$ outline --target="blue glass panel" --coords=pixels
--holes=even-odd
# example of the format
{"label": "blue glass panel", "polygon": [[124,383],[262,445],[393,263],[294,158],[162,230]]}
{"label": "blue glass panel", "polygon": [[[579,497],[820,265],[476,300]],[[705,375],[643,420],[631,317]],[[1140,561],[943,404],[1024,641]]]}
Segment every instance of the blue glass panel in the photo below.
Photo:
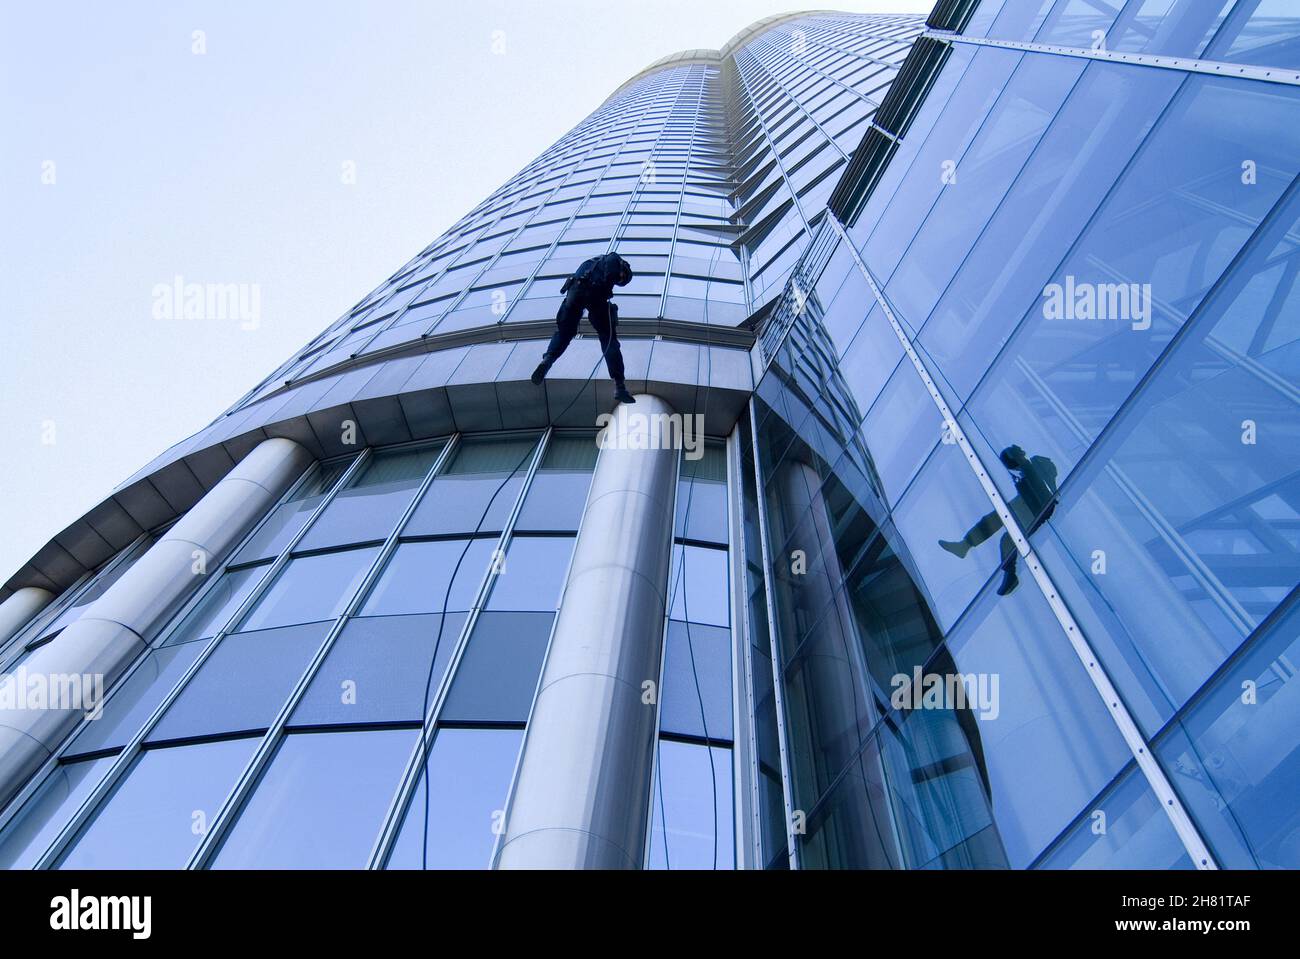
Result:
{"label": "blue glass panel", "polygon": [[532,437],[505,439],[470,437],[461,442],[451,463],[432,483],[411,517],[405,532],[410,535],[444,534],[500,531],[514,506],[528,469],[536,442]]}
{"label": "blue glass panel", "polygon": [[[795,801],[800,808],[811,809],[852,757],[879,717],[879,706],[871,692],[861,654],[861,645],[842,595],[835,596],[815,614],[811,609],[805,613],[813,622],[785,671],[785,708],[791,740],[797,743],[791,750],[790,761]],[[823,592],[827,594],[839,584],[831,582]]]}
{"label": "blue glass panel", "polygon": [[1193,864],[1164,810],[1140,770],[1133,768],[1119,783],[1085,810],[1086,814],[1069,833],[1038,865],[1050,869],[1193,869]]}
{"label": "blue glass panel", "polygon": [[[360,609],[360,614],[368,616],[427,613],[441,613],[445,608],[449,611],[466,611],[473,605],[497,543],[495,538],[470,540],[468,547],[465,540],[449,540],[403,543],[397,547]],[[454,569],[456,582],[447,590]]]}
{"label": "blue glass panel", "polygon": [[725,627],[730,626],[729,555],[726,551],[703,547],[676,545],[674,549],[672,571],[670,575],[669,591],[671,598],[670,618]]}
{"label": "blue glass panel", "polygon": [[1048,15],[1056,0],[1006,0],[986,36],[992,39],[1019,41],[1031,41],[1038,31]]}
{"label": "blue glass panel", "polygon": [[227,732],[253,731],[268,728],[282,707],[330,628],[327,622],[269,630],[232,634],[223,639],[152,731],[146,741],[157,742]]}
{"label": "blue glass panel", "polygon": [[486,612],[482,613],[476,623],[466,651],[457,668],[448,698],[443,708],[442,719],[449,721],[499,722],[525,722],[528,718],[550,635],[554,614],[538,612]]}
{"label": "blue glass panel", "polygon": [[61,860],[59,869],[149,868],[174,869],[182,867],[203,837],[233,785],[252,756],[260,740],[254,737],[144,751]]}
{"label": "blue glass panel", "polygon": [[735,861],[731,761],[731,749],[680,743],[660,739],[655,781],[652,794],[651,843],[648,866],[652,869],[733,869]]}
{"label": "blue glass panel", "polygon": [[417,730],[380,730],[288,735],[247,802],[212,864],[214,868],[364,868],[418,734]]}
{"label": "blue glass panel", "polygon": [[1175,728],[1162,738],[1156,749],[1195,819],[1210,842],[1222,867],[1300,869],[1300,811],[1295,800],[1300,788],[1300,688],[1295,664],[1300,663],[1300,606],[1293,597],[1291,607],[1256,640],[1243,657],[1222,674]]}
{"label": "blue glass panel", "polygon": [[1097,795],[1131,756],[1099,695],[1040,591],[1029,581],[1004,597],[987,589],[947,640],[952,664],[934,669],[943,659],[932,660],[926,671],[942,676],[950,668],[977,683],[981,699],[974,710],[980,754],[985,765],[991,806],[1011,867],[1020,868],[1029,864],[1093,796]]}
{"label": "blue glass panel", "polygon": [[[967,408],[995,449],[1013,443],[1050,457],[1064,477],[1154,362],[1300,168],[1300,89],[1192,76],[1086,232],[1063,262]],[[1242,142],[1251,142],[1258,175],[1253,185],[1243,171]]]}
{"label": "blue glass panel", "polygon": [[223,628],[266,573],[266,565],[226,572],[193,608],[165,640],[165,646],[187,643],[193,640],[210,638]]}
{"label": "blue glass panel", "polygon": [[202,643],[187,643],[179,646],[166,646],[149,652],[144,660],[109,698],[99,719],[86,724],[82,732],[68,747],[68,754],[73,755],[122,746],[133,737],[206,646]]}
{"label": "blue glass panel", "polygon": [[[903,349],[892,326],[878,304],[871,306],[866,318],[838,364],[846,389],[846,405],[850,406],[849,419],[859,423],[875,401],[903,355]],[[860,308],[867,309],[867,303]]]}
{"label": "blue glass panel", "polygon": [[275,627],[332,620],[341,614],[372,564],[378,552],[378,548],[364,548],[298,558],[289,562],[243,620],[238,628],[245,632]]}
{"label": "blue glass panel", "polygon": [[1292,0],[1259,0],[1255,2],[1239,1],[1230,19],[1208,49],[1205,55],[1208,59],[1262,66],[1300,67],[1300,13]]}
{"label": "blue glass panel", "polygon": [[340,491],[299,544],[300,550],[312,550],[352,543],[382,540],[389,535],[442,450],[440,446],[375,454],[350,483],[347,489]]}
{"label": "blue glass panel", "polygon": [[980,50],[943,107],[943,112],[913,161],[909,176],[900,181],[891,202],[880,218],[862,250],[864,261],[878,279],[885,280],[891,275],[918,228],[944,189],[944,164],[955,160],[963,154],[1021,58],[1021,54],[994,48]]}
{"label": "blue glass panel", "polygon": [[[1087,570],[1094,591],[1089,604],[1114,612],[1172,704],[1184,702],[1240,642],[1288,593],[1300,577],[1300,407],[1293,385],[1300,380],[1300,325],[1294,322],[1300,298],[1293,281],[1300,202],[1293,196],[1261,231],[1253,247],[1192,322],[1175,349],[1073,482],[1053,522],[1076,565]],[[1183,638],[1177,645],[1167,642],[1172,633]]]}
{"label": "blue glass panel", "polygon": [[[947,630],[1012,548],[988,499],[957,445],[939,444],[908,490],[893,515],[908,551],[904,558],[926,596],[939,624]],[[964,536],[972,545],[963,553],[941,543],[961,543]]]}
{"label": "blue glass panel", "polygon": [[598,452],[594,436],[559,434],[550,439],[541,465],[533,480],[516,524],[518,530],[576,531],[580,522]]}
{"label": "blue glass panel", "polygon": [[944,423],[915,368],[910,361],[900,363],[863,423],[863,434],[888,500],[896,504],[914,475],[928,455],[941,440]]}
{"label": "blue glass panel", "polygon": [[730,630],[675,621],[669,623],[661,687],[660,728],[666,733],[719,740],[732,740],[732,651]]}
{"label": "blue glass panel", "polygon": [[1219,29],[1236,0],[1129,0],[1122,14],[1110,30],[1106,39],[1106,48],[1113,51],[1138,52],[1156,55],[1199,56]]}
{"label": "blue glass panel", "polygon": [[[436,694],[458,641],[467,614],[450,612],[439,630],[441,618],[438,614],[372,617],[361,617],[348,622],[289,720],[294,725],[400,722],[416,722]],[[436,647],[436,666],[429,668]]]}
{"label": "blue glass panel", "polygon": [[492,589],[487,605],[487,609],[523,611],[554,611],[558,604],[574,543],[574,537],[514,537],[506,551],[503,565],[498,566],[494,574]]}
{"label": "blue glass panel", "polygon": [[117,757],[109,756],[92,760],[61,764],[49,775],[36,794],[29,799],[6,827],[0,842],[0,869],[29,869],[33,867],[82,803],[112,765]]}
{"label": "blue glass panel", "polygon": [[[966,869],[1006,868],[1009,864],[993,816],[989,771],[977,709],[909,709],[897,714],[880,726],[879,744],[885,765],[884,781],[888,786],[900,855],[909,869],[961,868]],[[879,779],[869,749],[848,768],[845,785],[838,786],[830,802],[849,802],[838,795],[846,792],[857,806],[872,798],[871,784]],[[927,668],[930,673],[952,674],[957,671],[946,649],[941,649]],[[860,819],[864,814],[855,810],[852,814]],[[869,839],[855,842],[865,846]]]}
{"label": "blue glass panel", "polygon": [[1058,0],[1034,37],[1034,42],[1092,49],[1105,49],[1107,32],[1114,21],[1122,5],[1121,0],[1116,0],[1112,3],[1098,3],[1091,0]]}
{"label": "blue glass panel", "polygon": [[886,778],[874,739],[853,762],[833,791],[808,820],[804,837],[800,841],[801,867],[807,869],[850,868],[865,869],[899,869],[902,864],[892,821]]}
{"label": "blue glass panel", "polygon": [[[966,150],[949,158],[953,165],[934,174],[943,185],[933,207],[885,289],[896,312],[913,330],[921,327],[1048,128],[1084,70],[1086,61],[1036,56],[1023,58]],[[924,169],[913,169],[913,176],[923,175]]]}
{"label": "blue glass panel", "polygon": [[[487,869],[524,731],[515,729],[439,729],[432,746],[427,771],[431,800],[426,804],[425,776],[421,776],[387,865],[388,869],[419,869],[423,867],[442,869]],[[426,854],[421,856],[421,844],[427,823],[428,836]]]}
{"label": "blue glass panel", "polygon": [[1143,70],[1101,62],[1090,64],[936,307],[921,334],[921,344],[932,359],[928,366],[941,375],[957,401],[965,398],[1001,348],[1028,307],[1039,302],[1046,282],[1183,79],[1169,71]]}
{"label": "blue glass panel", "polygon": [[276,508],[235,557],[232,563],[241,563],[274,557],[282,551],[307,521],[349,464],[341,463],[323,467],[315,472],[290,498]]}
{"label": "blue glass panel", "polygon": [[675,536],[726,545],[729,535],[728,514],[727,468],[725,445],[718,443],[705,443],[698,458],[692,460],[686,451],[683,456],[677,491]]}

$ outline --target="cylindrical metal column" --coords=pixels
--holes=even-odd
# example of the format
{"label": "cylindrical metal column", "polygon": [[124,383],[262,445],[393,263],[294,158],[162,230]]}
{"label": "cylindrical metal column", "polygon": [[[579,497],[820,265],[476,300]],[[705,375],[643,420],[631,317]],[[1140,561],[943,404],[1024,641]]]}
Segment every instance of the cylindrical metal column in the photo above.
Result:
{"label": "cylindrical metal column", "polygon": [[[313,459],[307,450],[286,438],[266,439],[213,488],[73,623],[46,645],[36,649],[22,665],[26,682],[34,681],[53,691],[70,676],[108,687],[137,656],[156,632],[184,603],[203,576],[220,568],[220,560],[301,474]],[[81,702],[76,708],[32,708],[26,700],[0,707],[0,803],[6,802],[42,763],[86,711],[88,692],[81,688]]]}
{"label": "cylindrical metal column", "polygon": [[8,641],[55,597],[47,590],[36,587],[25,587],[17,590],[0,605],[0,645]]}
{"label": "cylindrical metal column", "polygon": [[639,395],[634,406],[620,405],[606,428],[540,687],[529,723],[504,836],[496,864],[498,868],[636,868],[641,867],[652,770],[657,695],[647,695],[646,682],[658,685],[665,611],[664,606],[671,555],[678,448],[665,440],[672,409],[658,397]]}

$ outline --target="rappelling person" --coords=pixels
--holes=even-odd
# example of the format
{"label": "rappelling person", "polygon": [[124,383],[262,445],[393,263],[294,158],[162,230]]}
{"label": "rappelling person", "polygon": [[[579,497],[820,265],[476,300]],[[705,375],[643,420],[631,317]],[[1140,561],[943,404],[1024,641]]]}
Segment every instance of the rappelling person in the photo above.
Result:
{"label": "rappelling person", "polygon": [[[1022,448],[1013,444],[999,454],[1000,460],[1011,474],[1017,495],[1006,504],[1027,537],[1049,519],[1054,510],[1057,491],[1057,468],[1051,459],[1040,455],[1028,457]],[[994,510],[983,517],[958,541],[939,540],[940,547],[960,558],[964,558],[970,549],[988,540],[1005,524]],[[1006,596],[1018,586],[1016,547],[1009,533],[1003,532],[1000,543],[1003,577],[997,593]]]}
{"label": "rappelling person", "polygon": [[635,402],[625,383],[624,363],[617,335],[617,306],[610,302],[614,286],[626,286],[634,275],[628,262],[616,253],[611,252],[585,260],[565,282],[560,291],[565,295],[556,317],[557,328],[551,339],[540,363],[531,376],[532,384],[540,385],[555,362],[563,353],[577,333],[584,308],[599,338],[609,374],[614,383],[616,400],[623,403]]}

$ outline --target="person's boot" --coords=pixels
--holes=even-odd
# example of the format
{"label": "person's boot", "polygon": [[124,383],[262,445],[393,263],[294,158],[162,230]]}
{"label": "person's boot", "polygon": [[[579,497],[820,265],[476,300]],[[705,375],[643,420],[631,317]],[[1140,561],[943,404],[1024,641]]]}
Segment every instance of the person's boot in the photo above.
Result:
{"label": "person's boot", "polygon": [[550,369],[552,365],[552,361],[548,356],[544,355],[542,362],[536,368],[531,375],[530,379],[533,385],[541,385]]}
{"label": "person's boot", "polygon": [[1018,576],[1014,568],[1010,568],[1005,571],[1002,582],[996,592],[1000,596],[1006,596],[1016,589],[1019,583]]}
{"label": "person's boot", "polygon": [[615,397],[616,401],[621,403],[632,404],[636,402],[634,397],[628,390],[625,383],[619,382],[615,384]]}
{"label": "person's boot", "polygon": [[965,541],[959,541],[955,542],[940,540],[939,544],[942,548],[956,556],[964,559],[969,551],[970,547]]}

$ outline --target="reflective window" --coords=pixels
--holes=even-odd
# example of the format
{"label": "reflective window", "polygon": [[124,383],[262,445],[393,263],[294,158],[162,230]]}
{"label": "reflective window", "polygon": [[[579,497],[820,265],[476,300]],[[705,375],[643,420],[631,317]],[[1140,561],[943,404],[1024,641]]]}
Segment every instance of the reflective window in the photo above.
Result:
{"label": "reflective window", "polygon": [[713,740],[732,740],[732,650],[730,630],[672,620],[668,625],[662,682],[660,728],[667,733]]}
{"label": "reflective window", "polygon": [[648,867],[654,869],[731,869],[735,866],[731,749],[714,748],[660,739],[655,779],[652,795],[651,840]]}
{"label": "reflective window", "polygon": [[1239,0],[1230,19],[1205,54],[1208,59],[1262,66],[1300,67],[1300,13],[1291,0],[1259,0],[1252,2]]}
{"label": "reflective window", "polygon": [[148,718],[178,682],[204,648],[204,643],[187,643],[179,646],[166,646],[150,651],[139,665],[108,698],[100,718],[87,724],[66,751],[71,755],[93,752],[106,748],[122,746],[138,732]]}
{"label": "reflective window", "polygon": [[383,540],[389,535],[442,450],[439,446],[374,454],[346,488],[337,494],[300,543],[300,550],[313,550],[351,543]]}
{"label": "reflective window", "polygon": [[[1294,382],[1300,356],[1300,327],[1293,320],[1300,303],[1290,264],[1300,251],[1295,238],[1300,206],[1293,198],[1260,232],[1255,246],[1198,314],[1176,348],[1133,405],[1122,429],[1114,431],[1070,489],[1052,521],[1089,606],[1107,621],[1124,658],[1135,664],[1139,675],[1149,671],[1163,692],[1141,691],[1135,681],[1124,692],[1138,702],[1154,698],[1159,721],[1184,702],[1290,591],[1299,577],[1300,403],[1284,382]],[[1172,631],[1184,639],[1175,645],[1167,640]],[[1105,575],[1097,575],[1098,556],[1103,558]]]}
{"label": "reflective window", "polygon": [[[937,305],[920,338],[944,384],[959,401],[968,396],[1031,303],[1041,303],[1045,284],[1120,172],[1182,82],[1182,77],[1162,70],[1135,70],[1129,67],[1097,62],[1088,66]],[[1086,324],[1062,324],[1073,329]]]}
{"label": "reflective window", "polygon": [[726,545],[729,537],[729,526],[726,447],[723,443],[705,442],[696,458],[690,450],[683,453],[677,493],[675,535],[682,538]]}
{"label": "reflective window", "polygon": [[488,610],[553,611],[558,605],[574,544],[573,537],[552,537],[518,536],[513,538],[506,552],[503,563],[494,570],[492,590],[487,605]]}
{"label": "reflective window", "polygon": [[995,569],[1014,552],[1014,545],[1003,529],[990,502],[957,446],[940,444],[910,486],[894,515],[900,532],[910,551],[909,559],[940,626],[949,628]]}
{"label": "reflective window", "polygon": [[1293,595],[1291,608],[1268,629],[1239,661],[1223,673],[1158,744],[1157,752],[1224,868],[1300,868],[1300,812],[1295,801],[1297,783],[1300,779],[1300,753],[1296,749],[1296,731],[1300,726],[1300,682],[1294,665],[1300,661],[1300,608]]}
{"label": "reflective window", "polygon": [[[1049,279],[1018,332],[967,407],[995,449],[1011,443],[1049,455],[1064,477],[1152,365],[1300,168],[1300,90],[1276,85],[1246,85],[1212,77],[1192,76],[1065,262]],[[1240,143],[1253,141],[1257,176],[1252,183],[1243,173]]]}
{"label": "reflective window", "polygon": [[[467,610],[472,607],[498,541],[485,538],[472,540],[444,540],[401,543],[396,549],[359,611],[361,616],[426,613]],[[455,570],[455,582],[447,588]]]}
{"label": "reflective window", "polygon": [[887,777],[876,744],[872,740],[853,762],[834,790],[808,819],[806,836],[801,842],[801,867],[808,869],[902,869],[902,858],[894,825]]}
{"label": "reflective window", "polygon": [[[502,814],[524,731],[517,729],[448,729],[439,729],[431,748],[429,760],[408,808],[387,865],[388,869],[487,869],[496,837],[495,830]],[[425,854],[420,853],[422,841],[427,831]]]}
{"label": "reflective window", "polygon": [[1114,787],[1084,810],[1086,814],[1069,833],[1039,864],[1043,869],[1190,869],[1194,866],[1163,808],[1140,771],[1134,768]]}
{"label": "reflective window", "polygon": [[466,617],[465,613],[449,613],[444,622],[438,614],[354,618],[345,626],[290,719],[291,725],[359,724],[389,722],[418,722],[439,688],[452,655],[457,646]]}
{"label": "reflective window", "polygon": [[1156,55],[1200,56],[1206,45],[1219,29],[1236,0],[1129,0],[1122,13],[1108,33],[1105,41],[1107,50],[1146,53]]}
{"label": "reflective window", "polygon": [[328,622],[232,634],[223,639],[149,735],[148,743],[203,736],[215,733],[263,730],[270,726],[330,629]]}
{"label": "reflective window", "polygon": [[456,671],[441,717],[445,721],[502,722],[527,722],[554,619],[554,613],[503,612],[485,611],[478,618],[463,657]]}
{"label": "reflective window", "polygon": [[170,646],[213,637],[223,628],[266,573],[265,565],[226,572],[193,608],[165,641],[165,646]]}
{"label": "reflective window", "polygon": [[405,531],[408,535],[444,534],[500,531],[514,506],[526,475],[536,443],[536,437],[504,439],[489,437],[467,437],[458,444],[453,460],[434,480],[410,520]]}
{"label": "reflective window", "polygon": [[246,632],[281,626],[332,620],[342,613],[378,554],[378,548],[367,548],[301,557],[290,561],[240,624],[240,630]]}
{"label": "reflective window", "polygon": [[516,525],[517,530],[577,531],[598,453],[594,435],[556,434],[551,437],[539,468],[532,482]]}
{"label": "reflective window", "polygon": [[85,761],[60,764],[9,823],[0,839],[0,869],[29,869],[33,867],[82,803],[98,784],[115,760],[114,755]]}
{"label": "reflective window", "polygon": [[672,598],[670,618],[697,623],[726,627],[730,625],[729,554],[723,550],[684,545],[674,546],[674,556],[669,588]]}
{"label": "reflective window", "polygon": [[[1132,758],[1106,708],[1041,593],[1033,587],[1018,589],[1003,597],[988,589],[949,637],[947,647],[950,661],[939,655],[926,665],[921,685],[905,681],[895,689],[913,689],[923,695],[932,675],[944,682],[943,701],[958,702],[946,692],[950,677],[962,677],[966,710],[958,710],[982,776],[1010,865],[1015,869],[1027,866],[1101,788]],[[912,713],[927,713],[924,698]]]}
{"label": "reflective window", "polygon": [[350,464],[344,462],[322,466],[270,514],[232,561],[234,564],[275,557],[285,548],[306,522]]}
{"label": "reflective window", "polygon": [[356,868],[364,868],[418,734],[417,730],[372,730],[290,735],[284,740],[213,861],[213,868]]}
{"label": "reflective window", "polygon": [[233,785],[252,756],[260,740],[251,737],[144,751],[61,860],[58,868],[71,869],[138,868],[174,869],[183,867],[212,822]]}

